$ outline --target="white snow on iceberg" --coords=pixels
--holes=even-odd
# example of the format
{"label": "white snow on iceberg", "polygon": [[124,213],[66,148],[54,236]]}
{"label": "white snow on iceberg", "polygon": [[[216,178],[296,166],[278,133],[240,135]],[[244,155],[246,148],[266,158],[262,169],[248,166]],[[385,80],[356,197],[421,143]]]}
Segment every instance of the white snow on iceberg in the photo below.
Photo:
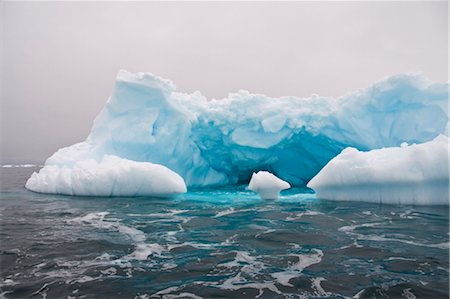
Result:
{"label": "white snow on iceberg", "polygon": [[433,205],[449,205],[449,137],[441,135],[429,142],[410,145],[404,144],[400,147],[385,148],[366,152],[362,152],[352,148],[347,148],[340,154],[329,162],[307,185],[317,193],[318,198],[334,200],[349,200],[396,204]]}
{"label": "white snow on iceberg", "polygon": [[258,193],[261,199],[278,199],[280,191],[288,189],[291,187],[290,184],[280,179],[271,173],[266,171],[260,171],[257,173],[253,173],[253,174],[249,183],[248,189]]}
{"label": "white snow on iceberg", "polygon": [[268,96],[241,91],[220,100],[208,100],[198,92],[188,94],[177,92],[173,83],[148,73],[133,74],[126,71],[119,71],[113,93],[101,113],[97,116],[90,134],[85,141],[59,150],[45,162],[47,166],[70,167],[79,161],[90,159],[101,161],[104,155],[113,155],[131,160],[161,164],[181,175],[188,186],[204,186],[234,184],[238,182],[248,182],[253,172],[260,170],[268,170],[292,185],[305,185],[330,160],[348,146],[366,150],[390,146],[399,146],[402,142],[419,143],[431,140],[444,131],[448,121],[447,108],[447,84],[431,83],[417,76],[399,75],[388,78],[368,87],[338,98],[314,96],[309,98],[290,97],[272,98]]}
{"label": "white snow on iceberg", "polygon": [[68,195],[89,196],[169,196],[186,192],[186,186],[182,178],[177,174],[166,167],[161,165],[144,162],[136,162],[110,155],[105,155],[99,163],[93,159],[81,160],[70,166],[47,165],[38,172],[33,173],[26,183],[26,188],[33,191],[43,193],[51,193]]}

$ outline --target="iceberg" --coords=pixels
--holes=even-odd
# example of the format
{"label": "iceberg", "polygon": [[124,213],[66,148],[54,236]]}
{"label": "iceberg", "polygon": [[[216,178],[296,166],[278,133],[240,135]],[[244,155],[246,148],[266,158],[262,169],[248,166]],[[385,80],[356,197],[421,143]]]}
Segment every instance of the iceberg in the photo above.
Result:
{"label": "iceberg", "polygon": [[261,199],[278,199],[280,191],[291,188],[290,184],[280,179],[271,173],[266,171],[260,171],[257,173],[253,173],[253,174],[249,183],[248,189],[258,193]]}
{"label": "iceberg", "polygon": [[[91,132],[85,141],[60,149],[46,160],[45,166],[57,169],[71,169],[81,161],[90,160],[101,161],[106,154],[138,162],[148,162],[162,165],[179,174],[189,187],[215,186],[248,182],[253,172],[267,170],[294,186],[304,186],[333,158],[345,148],[352,147],[365,151],[377,148],[399,146],[402,142],[419,143],[429,141],[444,132],[448,121],[447,107],[448,83],[434,83],[415,75],[396,75],[377,82],[371,86],[337,98],[320,96],[302,97],[285,96],[278,98],[242,91],[230,94],[227,98],[207,100],[199,91],[189,94],[178,92],[172,82],[149,73],[131,73],[123,70],[118,73],[113,93],[94,122]],[[56,191],[58,186],[47,186],[45,190]],[[48,184],[57,183],[51,179]]]}
{"label": "iceberg", "polygon": [[315,191],[318,198],[333,200],[348,200],[395,204],[432,205],[449,205],[449,137],[440,135],[433,140],[420,144],[409,145],[405,143],[398,147],[378,149],[366,152],[359,151],[354,148],[347,148],[329,162],[307,185]]}
{"label": "iceberg", "polygon": [[177,174],[166,167],[161,165],[144,162],[136,162],[110,155],[105,155],[99,163],[93,159],[82,160],[78,161],[72,166],[47,165],[39,171],[39,173],[34,172],[27,182],[25,187],[30,190],[41,193],[50,193],[67,195],[88,196],[153,196],[164,197],[186,192],[187,189],[184,180]]}

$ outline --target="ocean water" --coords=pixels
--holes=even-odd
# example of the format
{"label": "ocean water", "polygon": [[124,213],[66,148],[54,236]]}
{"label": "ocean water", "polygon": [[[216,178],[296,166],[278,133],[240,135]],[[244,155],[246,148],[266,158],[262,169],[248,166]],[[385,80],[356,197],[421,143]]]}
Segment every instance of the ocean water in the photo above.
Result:
{"label": "ocean water", "polygon": [[172,199],[146,198],[112,198],[74,197],[38,194],[27,191],[23,186],[30,174],[39,168],[27,167],[2,167],[1,171],[0,236],[1,270],[0,297],[15,298],[332,298],[449,298],[449,212],[447,206],[398,206],[317,200],[310,189],[293,189],[282,194],[282,199],[275,201],[263,201],[243,186],[206,190],[196,190]]}

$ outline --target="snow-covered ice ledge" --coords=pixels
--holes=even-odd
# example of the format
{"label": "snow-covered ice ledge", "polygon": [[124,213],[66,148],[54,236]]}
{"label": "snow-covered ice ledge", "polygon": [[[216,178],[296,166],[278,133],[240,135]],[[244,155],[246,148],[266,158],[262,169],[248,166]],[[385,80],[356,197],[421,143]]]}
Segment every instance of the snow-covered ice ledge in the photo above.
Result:
{"label": "snow-covered ice ledge", "polygon": [[449,137],[441,135],[429,142],[410,145],[404,144],[400,147],[385,148],[366,152],[362,152],[352,148],[348,148],[332,160],[308,183],[308,187],[314,189],[318,198],[334,200],[347,200],[397,204],[432,205],[449,205]]}
{"label": "snow-covered ice ledge", "polygon": [[182,178],[177,174],[166,167],[161,165],[144,162],[136,162],[110,155],[105,155],[100,162],[91,159],[78,161],[72,166],[66,166],[48,165],[43,168],[37,173],[33,173],[26,183],[26,188],[35,192],[82,196],[151,196],[166,197],[186,192],[187,188]]}

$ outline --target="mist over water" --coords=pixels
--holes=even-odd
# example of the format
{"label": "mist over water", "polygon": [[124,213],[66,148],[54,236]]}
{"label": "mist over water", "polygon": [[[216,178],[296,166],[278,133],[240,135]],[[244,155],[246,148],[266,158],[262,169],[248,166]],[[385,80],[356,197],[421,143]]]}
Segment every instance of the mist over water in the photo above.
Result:
{"label": "mist over water", "polygon": [[317,200],[310,189],[295,189],[282,193],[281,200],[265,201],[241,186],[211,190],[194,190],[173,199],[72,197],[32,193],[23,188],[25,181],[36,168],[10,167],[0,169],[2,178],[0,211],[1,215],[1,293],[8,298],[21,298],[35,296],[47,298],[78,297],[165,298],[187,297],[194,298],[208,298],[222,296],[233,298],[305,298],[318,297],[347,298],[355,295],[359,298],[378,297],[397,298],[401,297],[448,298],[449,215],[447,206],[422,207],[368,204],[356,202],[336,202]]}

